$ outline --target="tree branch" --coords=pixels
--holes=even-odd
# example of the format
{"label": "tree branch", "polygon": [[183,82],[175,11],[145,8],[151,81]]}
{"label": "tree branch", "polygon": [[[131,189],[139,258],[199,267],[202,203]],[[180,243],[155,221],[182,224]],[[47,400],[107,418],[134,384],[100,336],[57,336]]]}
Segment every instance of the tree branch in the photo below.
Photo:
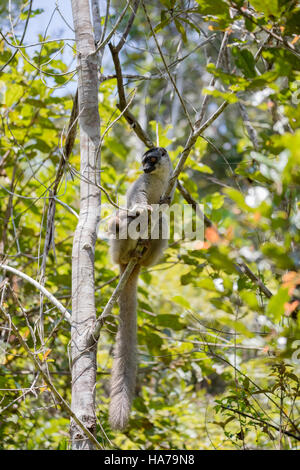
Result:
{"label": "tree branch", "polygon": [[260,418],[256,417],[253,416],[239,410],[224,406],[225,405],[219,405],[222,409],[236,413],[241,416],[249,418],[249,419],[257,421],[259,423],[272,428],[282,433],[299,441],[300,441],[300,436],[298,436],[289,431],[283,430],[283,429],[264,420]]}
{"label": "tree branch", "polygon": [[32,353],[26,342],[20,334],[18,328],[14,324],[9,314],[1,307],[0,308],[9,323],[20,343],[28,354],[31,359],[35,365],[38,369],[45,382],[57,399],[60,404],[73,419],[81,429],[87,437],[89,439],[93,442],[95,446],[98,450],[102,450],[102,446],[100,444],[93,435],[71,409],[69,405],[60,394],[55,387],[52,382],[49,376],[44,372],[44,368],[37,355]]}
{"label": "tree branch", "polygon": [[[246,275],[251,281],[255,283],[260,290],[267,298],[271,298],[273,295],[271,291],[266,287],[259,277],[257,277],[247,265],[246,263],[243,262],[239,263],[234,263],[234,266],[237,272],[241,275]],[[204,218],[204,222],[207,227],[211,227],[214,226],[213,222],[204,214],[202,212],[200,208],[198,203],[183,186],[178,180],[177,183],[177,187],[180,192],[186,201],[191,204],[197,215],[198,214]]]}
{"label": "tree branch", "polygon": [[31,284],[35,287],[47,297],[51,303],[57,307],[59,311],[63,314],[65,319],[70,323],[71,323],[71,315],[65,307],[43,286],[32,278],[24,273],[20,271],[5,264],[0,264],[0,268],[5,271],[5,270],[10,272],[22,278]]}
{"label": "tree branch", "polygon": [[140,1],[141,0],[135,0],[132,10],[132,13],[127,25],[127,26],[119,42],[116,47],[117,52],[120,52],[127,38],[134,21],[138,8]]}
{"label": "tree branch", "polygon": [[105,307],[101,315],[97,320],[94,326],[93,330],[91,334],[91,340],[96,341],[99,339],[100,331],[105,321],[111,312],[113,307],[117,301],[119,297],[122,290],[126,284],[131,274],[137,263],[137,258],[132,258],[128,264],[125,270],[120,278],[119,282]]}
{"label": "tree branch", "polygon": [[118,90],[119,100],[118,108],[122,111],[125,118],[141,141],[145,144],[146,147],[150,148],[155,147],[151,139],[148,135],[142,128],[132,113],[127,109],[127,101],[125,96],[125,92],[123,82],[122,71],[120,62],[118,52],[114,46],[110,42],[109,47],[111,53],[115,68],[117,80],[117,86]]}
{"label": "tree branch", "polygon": [[165,59],[158,41],[155,33],[145,5],[143,0],[142,1],[143,8],[146,16],[146,18],[148,23],[153,37],[154,39],[161,58],[167,73],[176,93],[179,99],[187,119],[193,133],[194,128],[185,104],[183,99],[178,89],[175,81],[169,70],[168,66]]}
{"label": "tree branch", "polygon": [[130,4],[130,0],[128,0],[126,5],[115,24],[111,31],[108,35],[97,47],[92,53],[94,55],[96,55],[100,50],[104,48],[106,44],[108,44],[113,35],[116,31],[119,25],[126,13]]}
{"label": "tree branch", "polygon": [[162,198],[162,199],[167,201],[176,183],[176,181],[180,173],[183,169],[185,163],[190,153],[198,138],[222,113],[229,103],[226,101],[224,101],[210,118],[201,126],[195,129],[190,135],[186,143],[185,147],[180,156],[179,160],[173,173],[171,177],[167,188]]}
{"label": "tree branch", "polygon": [[[22,36],[19,43],[19,47],[22,44],[26,33],[27,28],[31,13],[33,0],[30,0],[29,8],[27,16],[25,25]],[[1,73],[8,64],[13,60],[16,55],[18,51],[18,49],[17,47],[15,51],[5,64],[1,67],[0,72]],[[6,42],[6,39],[4,35],[0,32],[1,35]]]}

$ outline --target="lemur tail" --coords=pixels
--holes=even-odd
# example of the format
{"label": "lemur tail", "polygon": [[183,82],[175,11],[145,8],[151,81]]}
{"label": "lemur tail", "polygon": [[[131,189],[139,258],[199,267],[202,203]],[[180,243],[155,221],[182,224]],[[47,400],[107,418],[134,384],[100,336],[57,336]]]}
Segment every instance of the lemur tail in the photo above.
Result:
{"label": "lemur tail", "polygon": [[[137,345],[137,316],[136,312],[137,304],[137,286],[139,271],[139,266],[135,267],[126,284],[119,298],[120,314],[119,321],[119,325],[114,352],[114,357],[111,379],[109,418],[110,424],[113,429],[123,430],[126,426],[128,422],[135,389],[136,378],[137,360],[136,343]],[[126,267],[121,265],[120,274],[123,273]]]}

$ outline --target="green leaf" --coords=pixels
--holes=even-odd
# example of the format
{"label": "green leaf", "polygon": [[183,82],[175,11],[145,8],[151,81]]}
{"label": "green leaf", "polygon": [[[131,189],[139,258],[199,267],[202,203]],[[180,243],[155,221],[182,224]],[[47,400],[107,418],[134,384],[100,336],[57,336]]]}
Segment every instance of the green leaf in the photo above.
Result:
{"label": "green leaf", "polygon": [[288,253],[284,246],[269,242],[264,243],[261,248],[263,254],[268,257],[275,263],[278,268],[285,269],[293,268],[294,266],[293,260],[289,257]]}
{"label": "green leaf", "polygon": [[22,85],[16,84],[9,84],[11,85],[7,87],[5,97],[5,103],[7,107],[10,107],[20,99],[24,92],[24,89]]}
{"label": "green leaf", "polygon": [[246,212],[251,210],[249,206],[245,203],[244,196],[241,192],[233,188],[225,188],[224,191],[233,201],[237,203],[238,206]]}
{"label": "green leaf", "polygon": [[179,315],[171,314],[158,314],[155,319],[155,323],[156,325],[161,327],[165,327],[178,331],[184,328],[185,328],[185,324],[181,322],[179,317],[177,316]]}
{"label": "green leaf", "polygon": [[198,6],[198,11],[206,15],[221,15],[225,13],[227,14],[228,12],[228,7],[226,3],[222,0],[197,0]]}
{"label": "green leaf", "polygon": [[235,58],[235,63],[239,69],[243,72],[246,77],[253,78],[256,76],[255,67],[255,60],[252,54],[249,50],[245,49],[240,49],[236,46],[232,46],[232,53]]}
{"label": "green leaf", "polygon": [[191,308],[190,303],[189,304],[188,300],[181,296],[177,295],[178,296],[174,296],[171,300],[174,302],[179,304],[180,305],[189,309]]}
{"label": "green leaf", "polygon": [[202,90],[202,94],[205,94],[213,96],[217,98],[220,97],[228,102],[232,104],[238,102],[239,100],[237,96],[236,95],[229,92],[223,92],[215,89],[211,89],[205,88]]}
{"label": "green leaf", "polygon": [[187,41],[187,39],[186,32],[184,26],[179,22],[181,21],[174,19],[176,20],[174,20],[177,31],[179,32],[184,43],[188,42]]}
{"label": "green leaf", "polygon": [[250,308],[254,310],[258,310],[259,308],[259,306],[256,294],[254,292],[250,291],[245,291],[240,292],[240,296],[245,303],[247,303]]}
{"label": "green leaf", "polygon": [[274,296],[269,300],[267,308],[267,314],[271,316],[275,321],[280,321],[284,313],[284,304],[289,301],[289,299],[288,288],[283,288],[282,286]]}
{"label": "green leaf", "polygon": [[256,10],[263,13],[267,16],[277,16],[279,12],[278,7],[278,0],[251,0],[251,3]]}

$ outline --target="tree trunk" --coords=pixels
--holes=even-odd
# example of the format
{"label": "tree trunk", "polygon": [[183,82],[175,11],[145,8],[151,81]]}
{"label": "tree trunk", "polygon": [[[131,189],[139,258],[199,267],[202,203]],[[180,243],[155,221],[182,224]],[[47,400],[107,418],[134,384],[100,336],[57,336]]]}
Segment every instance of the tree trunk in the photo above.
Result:
{"label": "tree trunk", "polygon": [[[98,97],[97,58],[93,53],[95,49],[94,35],[90,15],[89,0],[72,0],[72,11],[75,30],[78,59],[78,86],[80,141],[81,164],[80,203],[80,215],[74,238],[72,257],[72,317],[71,340],[72,372],[72,410],[88,429],[95,435],[96,429],[95,402],[96,366],[96,352],[97,344],[89,342],[89,332],[96,319],[96,315],[94,291],[94,254],[97,235],[97,229],[100,219],[101,193],[94,183],[99,183],[100,173],[100,153],[97,154],[100,138],[100,119],[98,109]],[[72,419],[70,429],[73,450],[93,449],[92,443]]]}

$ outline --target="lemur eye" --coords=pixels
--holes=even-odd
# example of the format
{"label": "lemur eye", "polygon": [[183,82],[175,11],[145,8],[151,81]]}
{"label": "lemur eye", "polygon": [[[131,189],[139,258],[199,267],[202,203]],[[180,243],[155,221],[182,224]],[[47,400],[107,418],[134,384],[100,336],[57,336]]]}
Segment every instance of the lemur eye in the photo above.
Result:
{"label": "lemur eye", "polygon": [[157,158],[155,157],[151,157],[150,161],[152,162],[156,162],[157,160]]}

